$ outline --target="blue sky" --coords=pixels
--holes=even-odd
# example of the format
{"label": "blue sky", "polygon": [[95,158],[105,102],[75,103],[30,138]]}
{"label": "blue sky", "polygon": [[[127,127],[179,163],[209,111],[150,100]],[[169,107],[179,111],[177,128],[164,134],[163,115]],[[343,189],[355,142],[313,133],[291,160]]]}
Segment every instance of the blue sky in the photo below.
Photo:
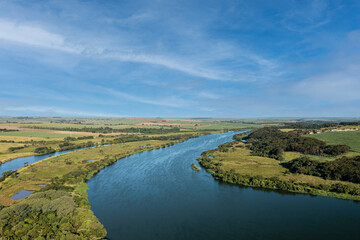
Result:
{"label": "blue sky", "polygon": [[360,2],[356,0],[310,0],[202,1],[171,0],[133,1],[106,1],[98,0],[70,1],[0,0],[0,115],[60,116],[139,117],[221,117],[225,118],[274,117],[360,117]]}

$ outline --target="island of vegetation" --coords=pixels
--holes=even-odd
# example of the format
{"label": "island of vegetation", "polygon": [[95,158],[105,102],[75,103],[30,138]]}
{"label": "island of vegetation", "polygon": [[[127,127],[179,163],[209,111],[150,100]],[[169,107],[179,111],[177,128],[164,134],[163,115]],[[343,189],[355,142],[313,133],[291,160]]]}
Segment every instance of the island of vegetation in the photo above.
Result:
{"label": "island of vegetation", "polygon": [[200,171],[200,168],[193,163],[192,162],[191,167],[192,169],[196,171]]}
{"label": "island of vegetation", "polygon": [[[232,142],[222,144],[216,149],[204,152],[198,162],[217,179],[228,183],[261,188],[266,188],[298,193],[335,197],[345,199],[360,200],[360,152],[357,145],[348,146],[344,143],[360,141],[360,132],[337,131],[332,137],[323,137],[322,134],[334,134],[335,131],[325,131],[321,134],[313,135],[308,134],[310,128],[324,129],[329,125],[319,124],[309,126],[296,124],[285,127],[265,127],[250,132],[235,135]],[[331,124],[331,127],[340,126],[346,128],[347,124]],[[348,124],[351,126],[360,124],[358,122]],[[348,137],[335,138],[344,134]]]}

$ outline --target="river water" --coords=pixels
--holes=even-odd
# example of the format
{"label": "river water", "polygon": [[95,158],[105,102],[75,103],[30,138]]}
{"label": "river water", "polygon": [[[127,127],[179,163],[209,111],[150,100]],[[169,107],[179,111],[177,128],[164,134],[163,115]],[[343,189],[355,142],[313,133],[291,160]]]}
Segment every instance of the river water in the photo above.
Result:
{"label": "river water", "polygon": [[[31,164],[42,160],[48,158],[49,154],[45,155],[38,155],[26,157],[17,158],[4,163],[5,164],[0,165],[0,177],[4,172],[8,171],[12,170],[12,171],[20,169],[24,166],[25,163]],[[69,152],[71,151],[69,150],[67,151],[56,152],[51,154],[50,155],[53,156],[54,156]]]}
{"label": "river water", "polygon": [[201,136],[167,148],[139,153],[120,160],[113,165],[102,170],[88,182],[89,188],[88,193],[92,209],[107,230],[109,239],[141,240],[146,239],[168,240],[173,239],[204,239],[208,240],[215,239],[277,239],[360,239],[360,204],[351,201],[297,194],[281,194],[276,192],[257,190],[220,183],[216,181],[203,169],[198,173],[189,167],[203,151],[215,148],[220,144],[230,141],[234,132]]}
{"label": "river water", "polygon": [[50,156],[55,156],[73,151],[90,148],[96,147],[102,145],[96,145],[98,146],[93,146],[89,147],[79,148],[71,150],[60,151],[50,154],[43,155],[39,155],[24,157],[17,158],[6,162],[0,165],[0,175],[1,177],[3,173],[7,171],[12,171],[21,169],[24,165],[25,163],[30,164],[40,161],[49,157]]}

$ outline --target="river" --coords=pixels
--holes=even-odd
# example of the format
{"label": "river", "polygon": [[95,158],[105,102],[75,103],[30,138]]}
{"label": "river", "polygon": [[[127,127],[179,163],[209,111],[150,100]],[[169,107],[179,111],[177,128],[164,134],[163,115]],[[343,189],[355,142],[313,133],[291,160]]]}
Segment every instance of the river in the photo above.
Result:
{"label": "river", "polygon": [[59,151],[51,154],[41,155],[39,155],[24,157],[17,158],[6,162],[0,165],[0,177],[4,172],[12,170],[10,171],[12,171],[21,169],[24,165],[25,163],[30,164],[40,161],[49,157],[49,155],[54,156],[55,156],[73,151],[90,148],[96,147],[102,145],[97,145],[95,146],[87,147],[74,149],[72,150]]}
{"label": "river", "polygon": [[102,170],[88,182],[89,188],[88,192],[93,211],[108,231],[108,238],[113,240],[118,239],[132,240],[153,239],[162,240],[179,239],[275,239],[359,239],[360,233],[360,204],[352,201],[298,194],[281,194],[276,192],[257,190],[220,183],[216,181],[203,169],[198,173],[189,167],[203,151],[215,148],[220,144],[230,141],[234,133],[223,133],[202,136],[162,149],[139,153],[120,160],[113,165]]}

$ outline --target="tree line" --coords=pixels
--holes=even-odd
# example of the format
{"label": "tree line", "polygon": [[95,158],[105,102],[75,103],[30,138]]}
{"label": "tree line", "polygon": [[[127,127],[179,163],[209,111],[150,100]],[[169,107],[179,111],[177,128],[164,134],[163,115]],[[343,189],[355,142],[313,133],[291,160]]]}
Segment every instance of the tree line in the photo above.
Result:
{"label": "tree line", "polygon": [[293,132],[281,132],[278,128],[272,127],[266,127],[254,131],[246,137],[244,139],[250,144],[248,149],[252,150],[252,154],[260,156],[274,158],[274,159],[283,160],[283,151],[292,151],[299,152],[305,154],[317,155],[332,156],[336,156],[348,152],[350,149],[350,147],[346,145],[328,145],[323,141],[313,138],[304,137],[297,134]]}
{"label": "tree line", "polygon": [[[275,189],[293,192],[327,195],[330,193],[342,193],[360,197],[360,186],[348,185],[350,184],[336,183],[327,185],[323,184],[317,184],[297,182],[279,179],[278,177],[274,177],[266,178],[262,176],[252,176],[236,173],[234,169],[228,170],[224,170],[222,167],[222,163],[214,161],[210,156],[218,151],[226,152],[233,147],[236,142],[235,140],[234,142],[223,144],[216,149],[205,151],[198,160],[201,166],[207,169],[208,172],[212,174],[215,179],[228,183],[254,187]],[[326,163],[326,167],[328,179],[341,180],[359,183],[360,156],[352,159],[348,158],[346,161],[344,158]],[[319,164],[319,162],[313,163],[303,163],[294,160],[294,161],[285,167],[289,168],[292,173],[300,173],[318,176],[322,174],[317,173],[314,166],[307,166]]]}
{"label": "tree line", "polygon": [[[334,127],[345,126],[355,126],[360,125],[360,124],[359,120],[358,122],[354,121],[355,122],[329,122],[325,123],[311,122],[293,123],[285,123],[285,128],[294,129],[317,129]],[[284,128],[283,125],[282,128]]]}
{"label": "tree line", "polygon": [[82,132],[103,133],[133,133],[154,134],[160,134],[169,133],[180,132],[180,128],[176,127],[166,128],[137,128],[133,127],[129,128],[121,128],[121,129],[106,127],[60,127],[62,128],[56,127],[50,127],[32,126],[32,128],[39,129],[47,129],[54,130],[69,131]]}
{"label": "tree line", "polygon": [[325,162],[321,162],[314,160],[312,160],[308,157],[303,157],[295,159],[289,162],[282,164],[287,168],[293,173],[303,174],[317,176],[327,179],[336,180],[347,181],[355,183],[360,183],[360,155],[355,157],[345,157],[339,158],[333,161]]}

